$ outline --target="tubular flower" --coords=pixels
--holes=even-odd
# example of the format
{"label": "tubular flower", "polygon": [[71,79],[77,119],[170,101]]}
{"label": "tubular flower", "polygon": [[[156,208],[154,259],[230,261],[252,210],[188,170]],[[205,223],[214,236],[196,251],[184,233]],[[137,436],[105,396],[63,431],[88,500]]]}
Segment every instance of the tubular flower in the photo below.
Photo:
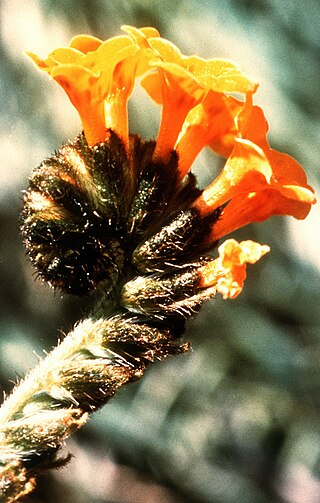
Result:
{"label": "tubular flower", "polygon": [[[106,139],[106,128],[110,128],[116,131],[126,144],[128,140],[127,101],[133,89],[135,78],[144,73],[148,66],[148,59],[154,55],[151,51],[140,49],[129,36],[118,36],[104,42],[92,36],[81,35],[73,38],[69,46],[52,51],[45,60],[40,58],[32,53],[26,53],[32,58],[39,68],[45,71],[60,84],[79,113],[88,144],[93,145]],[[146,37],[151,35],[157,36],[158,32],[154,29],[141,29],[141,36]]]}
{"label": "tubular flower", "polygon": [[226,204],[215,227],[212,229],[211,238],[218,239],[234,230],[250,223],[264,220],[273,215],[290,215],[303,220],[309,212],[311,207],[316,201],[313,191],[307,183],[306,176],[301,166],[294,159],[287,155],[271,149],[266,138],[268,126],[262,110],[258,107],[253,107],[247,126],[247,130],[242,137],[236,137],[234,141],[234,147],[221,173],[203,192],[194,205],[204,214]]}
{"label": "tubular flower", "polygon": [[[217,59],[205,60],[196,56],[186,57],[171,42],[159,37],[150,37],[147,42],[149,47],[159,56],[159,60],[153,63],[156,71],[149,73],[143,78],[141,83],[148,93],[157,103],[162,104],[162,117],[154,155],[164,159],[172,149],[177,147],[177,138],[181,141],[186,131],[187,125],[196,124],[196,118],[191,116],[186,122],[187,114],[198,105],[202,104],[206,112],[208,107],[215,108],[215,112],[211,114],[211,118],[218,115],[219,109],[224,108],[224,120],[228,113],[234,117],[235,102],[227,97],[232,93],[237,93],[249,96],[257,89],[258,85],[254,80],[245,75],[239,66],[231,62]],[[220,136],[220,141],[223,141],[221,131],[218,123],[209,119],[212,139]],[[210,139],[200,147],[193,146],[194,159],[203,146],[210,144]],[[132,34],[137,42],[141,41],[141,37],[136,35],[138,31],[126,27]],[[183,156],[181,156],[180,169],[185,175],[191,164],[186,168],[182,162]],[[232,127],[226,119],[223,126],[228,128]],[[219,105],[223,95],[225,100],[224,106]],[[209,124],[203,124],[205,129]]]}
{"label": "tubular flower", "polygon": [[217,291],[222,294],[224,299],[228,298],[233,299],[241,293],[246,275],[246,263],[254,264],[264,255],[270,251],[269,245],[261,245],[252,241],[244,241],[240,243],[233,239],[228,239],[218,248],[219,254],[219,258],[203,266],[200,271],[202,287],[216,286]]}
{"label": "tubular flower", "polygon": [[[62,178],[73,198],[77,199],[77,191],[83,191],[95,207],[95,214],[109,222],[88,223],[82,211],[86,234],[103,227],[108,240],[99,229],[99,239],[92,234],[81,239],[79,222],[68,223],[73,242],[76,231],[81,241],[81,253],[72,251],[66,240],[66,228],[63,233],[65,249],[52,249],[51,243],[43,244],[28,231],[28,224],[39,218],[50,221],[52,235],[59,235],[57,220],[62,221],[72,211],[52,202],[52,187],[42,179],[39,170],[34,176],[42,187],[33,189],[27,194],[25,240],[31,256],[45,278],[53,284],[74,293],[90,290],[109,276],[111,287],[122,274],[127,262],[124,240],[129,243],[132,266],[136,274],[167,273],[167,269],[178,267],[214,247],[217,240],[239,227],[277,215],[291,215],[299,219],[305,218],[315,200],[314,193],[307,183],[303,169],[294,159],[270,148],[266,137],[268,126],[262,110],[251,103],[258,84],[234,63],[218,59],[205,60],[196,56],[185,56],[170,42],[162,38],[154,28],[137,28],[125,26],[126,35],[115,37],[104,42],[91,36],[81,35],[72,39],[69,47],[56,49],[44,60],[33,54],[29,54],[38,67],[45,71],[61,85],[78,111],[82,122],[84,135],[73,144],[64,147],[46,169],[52,179]],[[246,263],[255,263],[266,251],[266,247],[247,242],[238,244],[230,240],[227,245],[219,249],[223,256],[199,265],[197,291],[202,288],[211,288],[232,299],[241,291],[245,275]],[[128,131],[127,104],[137,77],[141,77],[141,85],[155,102],[163,107],[157,141],[144,142]],[[206,145],[227,159],[220,174],[201,192],[195,186],[194,177],[188,173],[196,156]],[[85,254],[87,265],[63,266],[57,258],[62,250],[70,256]],[[128,309],[138,310],[132,296],[139,283],[134,283],[122,297]],[[83,275],[81,282],[73,282],[70,272],[76,270]],[[122,237],[115,229],[122,228]]]}

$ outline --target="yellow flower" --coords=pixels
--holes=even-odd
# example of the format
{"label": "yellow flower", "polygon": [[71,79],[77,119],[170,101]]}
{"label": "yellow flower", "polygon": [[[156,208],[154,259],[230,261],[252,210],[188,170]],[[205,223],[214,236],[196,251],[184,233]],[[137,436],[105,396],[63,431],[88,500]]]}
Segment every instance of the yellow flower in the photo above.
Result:
{"label": "yellow flower", "polygon": [[[195,56],[185,56],[169,41],[162,38],[154,28],[137,28],[125,26],[126,35],[115,37],[103,42],[91,36],[81,35],[72,39],[69,47],[56,49],[44,60],[33,54],[29,54],[38,67],[46,72],[62,86],[79,113],[87,142],[91,147],[109,139],[111,129],[123,141],[132,170],[135,160],[135,141],[131,140],[128,125],[127,102],[133,90],[136,78],[141,77],[141,85],[155,102],[163,107],[158,136],[151,156],[152,162],[168,165],[174,151],[177,155],[177,178],[181,192],[190,168],[200,150],[207,146],[227,159],[220,174],[201,194],[190,202],[189,206],[202,220],[218,211],[219,217],[208,221],[208,230],[204,239],[207,249],[219,239],[234,230],[250,223],[264,220],[273,215],[291,215],[300,219],[305,218],[316,199],[300,165],[289,156],[271,149],[267,141],[267,122],[261,109],[253,105],[253,97],[258,85],[254,79],[246,75],[237,64],[219,59],[206,60]],[[203,286],[214,286],[225,297],[233,298],[241,291],[245,275],[246,263],[255,263],[269,248],[250,242],[238,243],[228,240],[220,249],[221,256],[202,269]]]}

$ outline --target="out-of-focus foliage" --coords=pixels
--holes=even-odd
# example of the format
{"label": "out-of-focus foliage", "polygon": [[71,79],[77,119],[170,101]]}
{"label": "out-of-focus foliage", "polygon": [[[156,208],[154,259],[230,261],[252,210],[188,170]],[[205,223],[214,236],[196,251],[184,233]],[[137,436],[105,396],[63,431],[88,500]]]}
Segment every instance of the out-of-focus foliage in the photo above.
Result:
{"label": "out-of-focus foliage", "polygon": [[[280,503],[314,503],[320,500],[320,326],[319,237],[316,206],[306,222],[293,223],[281,218],[242,230],[237,237],[254,239],[272,246],[271,254],[249,271],[244,293],[234,301],[215,300],[208,303],[188,328],[188,337],[194,346],[191,353],[153,366],[142,381],[123,390],[65,447],[76,455],[67,467],[44,477],[29,502],[129,503]],[[1,34],[0,106],[1,110],[0,137],[1,158],[0,179],[0,328],[0,380],[4,391],[10,392],[11,383],[36,364],[38,354],[56,344],[58,329],[67,331],[86,309],[87,299],[61,298],[46,286],[34,281],[33,270],[25,257],[19,234],[19,214],[21,191],[26,185],[29,171],[68,138],[78,133],[79,121],[60,89],[35,71],[21,53],[25,49],[46,53],[81,31],[105,38],[117,34],[121,24],[154,25],[186,53],[230,58],[238,62],[262,83],[256,99],[263,105],[271,127],[270,140],[274,146],[297,157],[314,183],[319,180],[320,94],[318,90],[320,79],[320,7],[317,0],[282,2],[278,0],[234,0],[220,1],[180,0],[176,2],[148,0],[90,1],[3,0],[0,4]],[[133,106],[131,110],[134,126],[145,135],[156,134],[156,107]],[[210,157],[205,154],[197,165],[203,176],[210,176]]]}

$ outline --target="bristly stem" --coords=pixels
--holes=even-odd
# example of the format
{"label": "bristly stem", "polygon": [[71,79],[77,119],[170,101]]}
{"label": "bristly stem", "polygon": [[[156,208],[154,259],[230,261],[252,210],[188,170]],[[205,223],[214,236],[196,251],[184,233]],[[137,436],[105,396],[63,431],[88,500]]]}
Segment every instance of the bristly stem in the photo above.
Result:
{"label": "bristly stem", "polygon": [[149,363],[187,350],[189,345],[176,343],[177,330],[149,324],[133,317],[119,314],[109,318],[88,318],[79,323],[65,338],[26,378],[5,401],[0,409],[0,503],[8,503],[16,501],[33,490],[37,471],[54,465],[58,462],[56,456],[64,439],[86,422],[91,412],[104,405],[122,385],[140,378],[144,373]]}

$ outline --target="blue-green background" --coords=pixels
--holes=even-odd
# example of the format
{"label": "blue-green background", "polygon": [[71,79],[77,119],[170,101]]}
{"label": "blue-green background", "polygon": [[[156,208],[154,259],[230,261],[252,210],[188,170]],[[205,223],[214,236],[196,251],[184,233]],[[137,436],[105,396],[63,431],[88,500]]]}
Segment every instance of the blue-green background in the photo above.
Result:
{"label": "blue-green background", "polygon": [[[124,389],[73,438],[67,442],[65,452],[71,451],[75,456],[67,467],[44,476],[28,502],[69,503],[316,503],[320,501],[320,291],[319,208],[315,207],[303,223],[280,217],[242,230],[235,237],[255,240],[272,245],[271,254],[249,269],[244,293],[234,301],[214,300],[206,304],[200,314],[189,324],[186,339],[192,341],[193,349],[189,354],[154,365],[141,381]],[[44,75],[40,75],[22,53],[29,49],[44,56],[53,48],[66,44],[75,33],[86,32],[104,39],[119,33],[120,24],[153,25],[185,53],[233,59],[261,82],[255,101],[264,107],[270,126],[269,138],[273,146],[294,155],[305,168],[316,190],[319,184],[320,102],[320,8],[318,0],[225,0],[189,0],[163,1],[149,0],[89,1],[1,0],[0,5],[1,34],[0,53],[0,359],[0,383],[4,392],[38,362],[38,356],[56,344],[60,329],[66,333],[86,309],[87,299],[63,298],[38,281],[25,255],[19,234],[19,216],[22,194],[30,170],[65,141],[78,133],[80,126],[77,115],[60,89]],[[156,134],[159,111],[138,93],[130,110],[132,128],[146,136]],[[203,180],[211,176],[213,160],[205,153],[196,164]]]}

